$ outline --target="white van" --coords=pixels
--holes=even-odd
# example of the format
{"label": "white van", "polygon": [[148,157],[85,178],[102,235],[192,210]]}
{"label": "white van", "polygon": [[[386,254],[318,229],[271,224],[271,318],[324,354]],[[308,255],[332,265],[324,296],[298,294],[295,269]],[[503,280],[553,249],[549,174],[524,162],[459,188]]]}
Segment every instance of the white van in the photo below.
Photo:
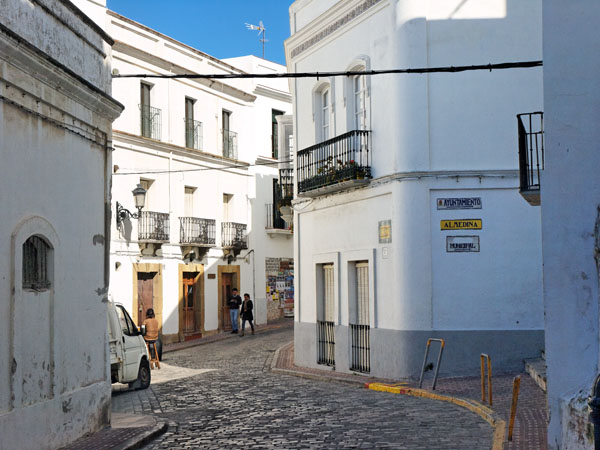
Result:
{"label": "white van", "polygon": [[130,388],[139,389],[145,389],[151,384],[151,373],[147,348],[143,335],[145,335],[145,329],[143,325],[140,332],[122,304],[109,302],[108,307],[108,330],[110,353],[111,375],[111,382],[128,383]]}

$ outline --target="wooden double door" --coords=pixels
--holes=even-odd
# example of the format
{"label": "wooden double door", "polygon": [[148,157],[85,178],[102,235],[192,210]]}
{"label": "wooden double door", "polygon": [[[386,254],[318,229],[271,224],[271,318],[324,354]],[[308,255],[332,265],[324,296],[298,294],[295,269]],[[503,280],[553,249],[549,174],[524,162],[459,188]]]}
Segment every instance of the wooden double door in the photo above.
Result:
{"label": "wooden double door", "polygon": [[180,278],[181,288],[181,292],[180,327],[179,325],[180,334],[185,340],[197,338],[201,337],[203,329],[204,313],[204,309],[202,299],[203,295],[202,288],[202,273],[194,271],[193,272],[183,271]]}

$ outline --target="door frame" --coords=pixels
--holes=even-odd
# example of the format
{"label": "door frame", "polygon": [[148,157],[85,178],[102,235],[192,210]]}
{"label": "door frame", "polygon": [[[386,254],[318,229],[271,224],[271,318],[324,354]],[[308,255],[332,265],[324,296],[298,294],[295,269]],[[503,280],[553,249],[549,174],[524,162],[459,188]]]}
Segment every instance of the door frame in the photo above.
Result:
{"label": "door frame", "polygon": [[157,274],[153,278],[153,307],[159,326],[159,335],[162,335],[163,315],[163,289],[162,264],[142,263],[133,263],[133,289],[132,308],[131,315],[134,323],[138,323],[138,273],[153,273]]}
{"label": "door frame", "polygon": [[189,272],[198,273],[194,280],[196,287],[194,303],[195,306],[194,311],[196,312],[196,305],[198,305],[200,309],[200,324],[196,323],[196,332],[204,334],[205,330],[204,326],[205,320],[204,268],[204,264],[180,264],[178,268],[178,281],[179,285],[178,308],[178,331],[179,341],[182,342],[185,340],[184,327],[184,320],[185,322],[183,299],[184,299],[183,284],[183,272]]}
{"label": "door frame", "polygon": [[222,283],[222,273],[233,273],[233,283],[240,293],[242,292],[241,287],[241,271],[240,266],[236,265],[220,265],[217,267],[218,279],[218,308],[217,312],[218,316],[218,329],[221,330],[223,329],[223,324],[221,319],[223,311],[223,302],[221,285]]}

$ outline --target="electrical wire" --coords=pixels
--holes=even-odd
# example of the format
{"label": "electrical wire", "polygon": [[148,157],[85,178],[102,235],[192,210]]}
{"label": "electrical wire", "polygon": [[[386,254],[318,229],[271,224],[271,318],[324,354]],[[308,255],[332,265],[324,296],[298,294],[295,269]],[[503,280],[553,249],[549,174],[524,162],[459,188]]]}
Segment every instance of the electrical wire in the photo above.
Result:
{"label": "electrical wire", "polygon": [[364,75],[373,76],[387,74],[415,74],[438,73],[455,73],[468,71],[497,70],[503,70],[507,69],[540,67],[544,64],[542,60],[534,61],[506,62],[503,63],[461,66],[449,66],[425,68],[392,69],[380,70],[348,71],[312,72],[252,74],[244,73],[212,74],[112,74],[113,78],[153,78],[176,79],[242,79],[265,78],[311,78]]}

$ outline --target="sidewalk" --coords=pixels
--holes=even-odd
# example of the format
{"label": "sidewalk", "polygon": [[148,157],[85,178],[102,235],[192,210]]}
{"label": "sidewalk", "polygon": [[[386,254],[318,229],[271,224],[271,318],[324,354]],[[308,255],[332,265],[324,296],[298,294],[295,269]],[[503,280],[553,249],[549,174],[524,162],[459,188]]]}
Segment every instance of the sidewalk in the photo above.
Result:
{"label": "sidewalk", "polygon": [[[113,413],[110,426],[88,436],[83,437],[60,450],[133,450],[140,449],[158,436],[166,432],[168,428],[168,422],[158,420],[154,417],[148,415]],[[172,344],[164,345],[163,353],[170,352],[231,338],[235,338],[239,335],[224,332],[203,338]],[[255,325],[256,333],[258,334],[282,328],[293,327],[293,319],[278,319],[267,324]]]}
{"label": "sidewalk", "polygon": [[[504,450],[542,450],[547,448],[546,426],[547,408],[545,392],[539,388],[526,372],[494,375],[492,382],[492,411],[494,415],[505,421],[506,431],[503,444]],[[324,370],[300,367],[293,365],[294,355],[293,343],[289,343],[279,349],[273,358],[272,371],[292,375],[320,380],[330,380],[366,386],[372,383],[385,383],[395,386],[389,391],[406,391],[401,393],[420,396],[417,390],[405,388],[417,388],[418,382],[401,383],[401,389],[397,381],[379,379],[357,374],[338,373],[332,370]],[[432,379],[431,375],[423,381],[423,389],[431,393],[430,397],[444,396],[451,397],[454,403],[467,403],[485,411],[490,406],[481,403],[481,381],[479,375],[473,377],[451,378],[438,378],[435,392],[430,390]],[[512,442],[506,441],[512,396],[512,382],[515,375],[521,375],[520,390]]]}

